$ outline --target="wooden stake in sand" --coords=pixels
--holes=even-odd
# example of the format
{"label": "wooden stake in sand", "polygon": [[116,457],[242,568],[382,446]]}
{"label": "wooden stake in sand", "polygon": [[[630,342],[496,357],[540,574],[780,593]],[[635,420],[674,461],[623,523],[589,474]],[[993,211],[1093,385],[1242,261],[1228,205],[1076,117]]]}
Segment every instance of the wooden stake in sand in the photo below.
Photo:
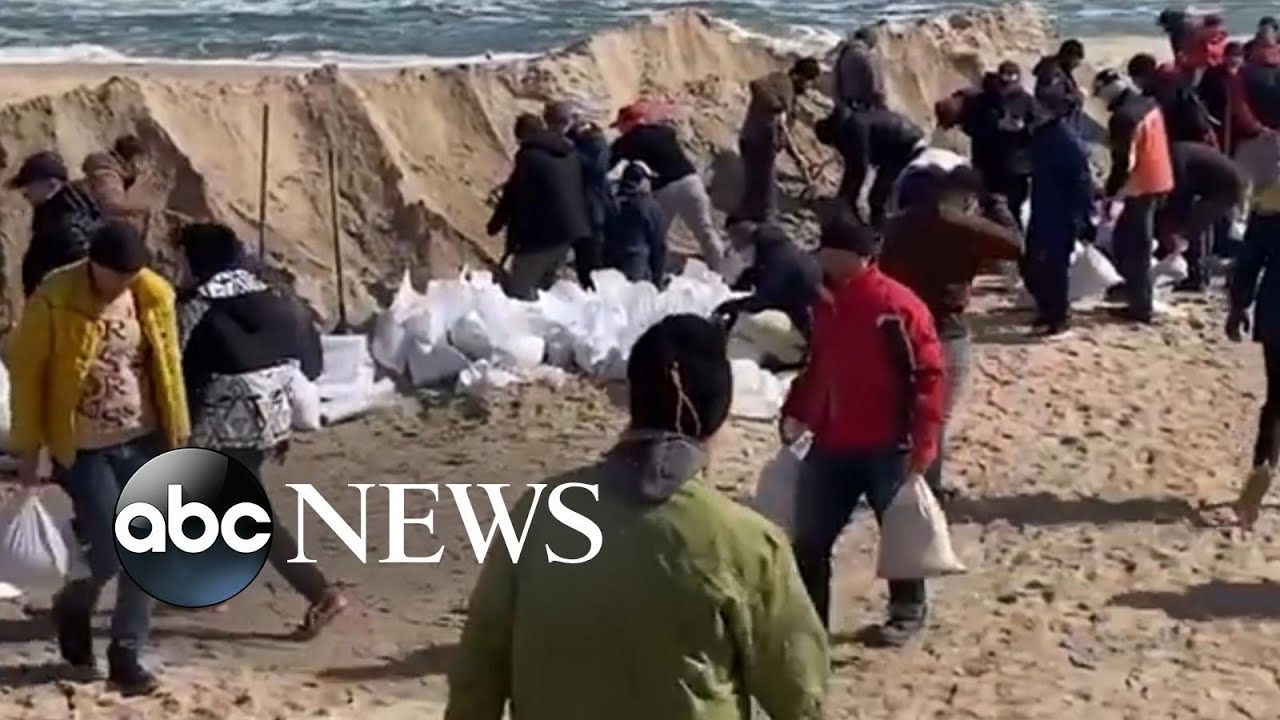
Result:
{"label": "wooden stake in sand", "polygon": [[269,125],[270,112],[268,104],[264,104],[262,110],[262,132],[260,162],[259,227],[258,249],[259,263],[265,262],[266,213],[268,175]]}
{"label": "wooden stake in sand", "polygon": [[331,228],[335,261],[339,319],[334,333],[343,334],[349,332],[345,302],[344,276],[338,217],[338,202],[336,172],[336,157],[331,136],[328,140],[328,168],[331,209]]}

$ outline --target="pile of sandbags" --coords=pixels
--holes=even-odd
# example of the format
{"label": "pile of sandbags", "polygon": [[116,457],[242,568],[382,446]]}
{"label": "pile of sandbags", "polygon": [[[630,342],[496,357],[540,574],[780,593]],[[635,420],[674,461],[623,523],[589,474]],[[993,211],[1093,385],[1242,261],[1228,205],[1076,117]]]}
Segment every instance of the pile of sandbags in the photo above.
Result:
{"label": "pile of sandbags", "polygon": [[[414,387],[452,383],[459,392],[482,395],[490,390],[524,382],[542,382],[560,388],[569,372],[607,381],[624,379],[630,349],[642,333],[665,316],[686,313],[706,316],[734,295],[721,277],[699,261],[692,261],[661,290],[650,283],[632,283],[616,270],[604,270],[593,273],[593,291],[563,280],[531,302],[508,298],[490,273],[464,271],[458,278],[431,281],[424,293],[414,290],[407,272],[390,306],[377,317],[371,342],[372,360],[391,374],[407,378]],[[752,417],[777,415],[787,385],[761,369],[755,359],[745,358],[734,361],[736,403]]]}

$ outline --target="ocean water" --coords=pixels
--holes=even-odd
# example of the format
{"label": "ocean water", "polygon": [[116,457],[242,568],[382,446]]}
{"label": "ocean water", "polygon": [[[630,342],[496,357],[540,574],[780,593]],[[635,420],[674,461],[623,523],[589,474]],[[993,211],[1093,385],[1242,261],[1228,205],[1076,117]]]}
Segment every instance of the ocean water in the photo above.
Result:
{"label": "ocean water", "polygon": [[[310,64],[323,60],[363,65],[444,62],[485,57],[505,57],[541,52],[627,20],[677,6],[696,6],[754,33],[767,35],[795,48],[826,47],[851,27],[881,18],[908,20],[945,10],[996,4],[991,2],[952,3],[921,0],[716,0],[694,3],[665,0],[243,0],[0,0],[0,62],[119,61],[131,59],[221,62],[245,61]],[[1056,15],[1063,34],[1154,33],[1154,17],[1168,3],[1127,0],[1044,0],[1043,5]],[[1224,12],[1236,32],[1247,32],[1261,15],[1279,11],[1273,4],[1251,0],[1230,0]]]}

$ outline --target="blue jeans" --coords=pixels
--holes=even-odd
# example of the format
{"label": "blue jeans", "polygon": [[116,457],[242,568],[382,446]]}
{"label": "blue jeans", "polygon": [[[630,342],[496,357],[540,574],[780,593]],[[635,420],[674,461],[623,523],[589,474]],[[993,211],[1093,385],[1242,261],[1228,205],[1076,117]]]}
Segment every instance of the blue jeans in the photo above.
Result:
{"label": "blue jeans", "polygon": [[966,388],[972,360],[972,344],[969,335],[965,335],[942,340],[945,374],[944,420],[939,432],[937,456],[934,462],[925,473],[925,479],[936,496],[944,487],[942,479],[944,456],[946,452],[947,429],[956,407]]}
{"label": "blue jeans", "polygon": [[111,623],[112,644],[137,652],[145,644],[149,631],[153,601],[126,573],[122,573],[114,542],[113,522],[119,494],[133,474],[163,450],[158,436],[151,436],[123,444],[95,450],[79,451],[71,467],[59,468],[62,484],[72,500],[80,539],[84,542],[91,577],[69,581],[60,592],[59,602],[68,612],[88,614],[95,609],[104,586],[118,575],[116,600]]}
{"label": "blue jeans", "polygon": [[[907,455],[902,451],[834,453],[814,447],[806,458],[797,493],[796,519],[797,524],[793,548],[800,573],[815,608],[830,629],[830,590],[832,549],[862,497],[866,496],[878,522],[907,478]],[[923,619],[926,612],[926,588],[923,580],[889,581],[890,617],[894,619]]]}

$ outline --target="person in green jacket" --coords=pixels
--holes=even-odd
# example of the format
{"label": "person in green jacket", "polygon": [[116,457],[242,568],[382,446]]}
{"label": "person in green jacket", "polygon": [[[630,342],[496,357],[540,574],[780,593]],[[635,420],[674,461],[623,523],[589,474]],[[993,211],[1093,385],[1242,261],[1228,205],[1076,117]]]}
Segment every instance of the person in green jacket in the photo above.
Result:
{"label": "person in green jacket", "polygon": [[768,521],[702,482],[710,441],[728,417],[733,386],[723,330],[702,317],[670,316],[649,329],[635,344],[628,364],[631,426],[598,462],[550,480],[544,498],[560,483],[583,483],[598,491],[598,500],[585,488],[567,488],[561,497],[566,506],[590,519],[603,533],[598,555],[582,564],[551,563],[547,551],[570,560],[588,555],[589,538],[559,522],[527,492],[512,512],[514,526],[521,529],[532,511],[527,538],[516,563],[499,547],[487,559],[472,594],[457,663],[451,674],[446,720],[501,720],[509,704],[512,720],[748,720],[755,702],[774,720],[820,719],[830,667],[826,633],[802,585],[786,536]]}

